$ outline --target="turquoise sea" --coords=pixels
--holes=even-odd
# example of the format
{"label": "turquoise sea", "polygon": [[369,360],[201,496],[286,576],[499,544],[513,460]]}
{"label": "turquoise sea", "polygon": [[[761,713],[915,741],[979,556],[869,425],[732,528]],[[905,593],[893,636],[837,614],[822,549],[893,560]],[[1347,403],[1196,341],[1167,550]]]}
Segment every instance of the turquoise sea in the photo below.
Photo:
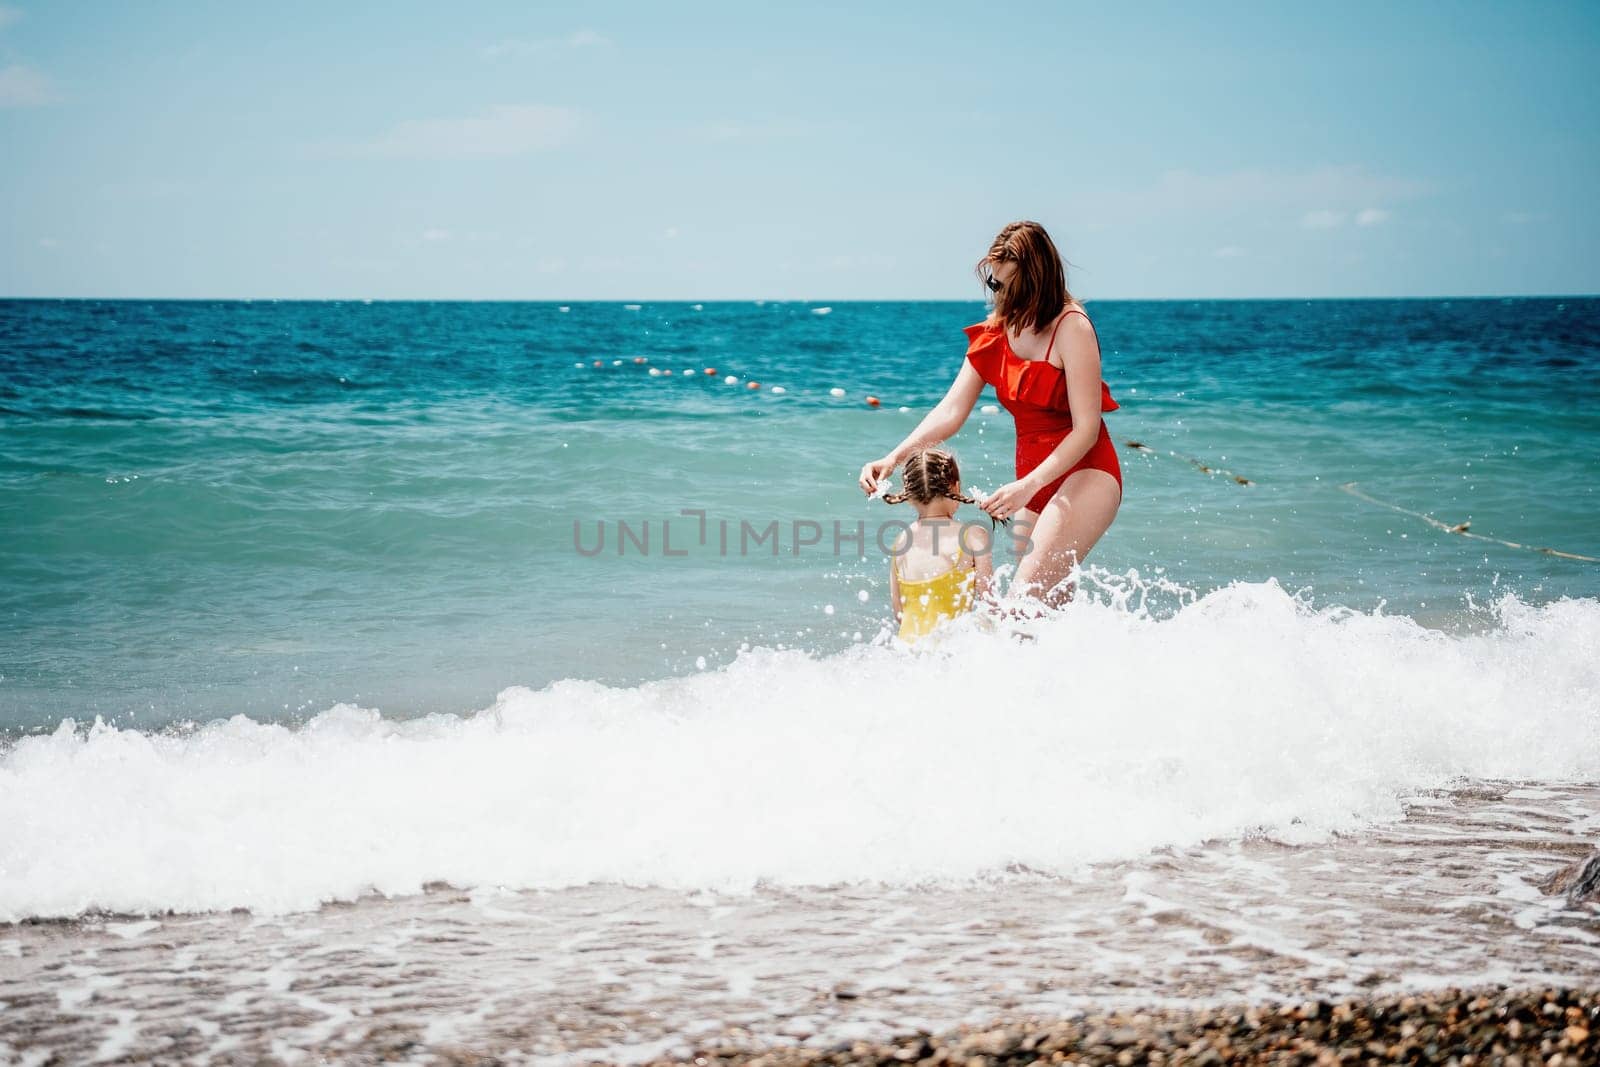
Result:
{"label": "turquoise sea", "polygon": [[[854,488],[858,466],[892,446],[941,394],[964,358],[962,327],[985,316],[980,302],[613,304],[6,301],[0,317],[0,730],[35,733],[68,718],[146,727],[235,715],[294,723],[344,701],[400,717],[483,708],[501,689],[577,678],[624,686],[727,664],[745,644],[830,653],[874,638],[889,618],[877,525],[898,515]],[[1498,539],[1600,558],[1600,299],[1095,302],[1105,375],[1123,409],[1107,416],[1126,472],[1125,506],[1090,562],[1125,583],[1134,573],[1151,610],[1165,610],[1186,595],[1144,586],[1158,578],[1198,594],[1230,583],[1274,581],[1313,605],[1406,614],[1436,628],[1470,626],[1479,608],[1510,592],[1529,603],[1600,596],[1600,566],[1451,534],[1340,489],[1349,482],[1369,497]],[[953,443],[971,483],[990,488],[1010,478],[1009,416],[976,413]],[[866,522],[864,552],[848,536]]]}

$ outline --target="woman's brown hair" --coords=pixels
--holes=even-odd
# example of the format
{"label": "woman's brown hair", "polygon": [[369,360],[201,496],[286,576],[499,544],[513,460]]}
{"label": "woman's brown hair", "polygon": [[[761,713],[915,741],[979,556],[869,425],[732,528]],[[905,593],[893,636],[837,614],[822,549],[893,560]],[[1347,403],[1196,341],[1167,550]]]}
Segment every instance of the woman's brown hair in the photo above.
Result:
{"label": "woman's brown hair", "polygon": [[1031,325],[1035,331],[1041,331],[1050,325],[1073,298],[1067,288],[1063,261],[1045,229],[1037,222],[1024,220],[1010,223],[999,232],[987,253],[975,266],[979,277],[987,281],[993,265],[1005,262],[1015,262],[1017,270],[995,295],[995,319],[1007,328]]}

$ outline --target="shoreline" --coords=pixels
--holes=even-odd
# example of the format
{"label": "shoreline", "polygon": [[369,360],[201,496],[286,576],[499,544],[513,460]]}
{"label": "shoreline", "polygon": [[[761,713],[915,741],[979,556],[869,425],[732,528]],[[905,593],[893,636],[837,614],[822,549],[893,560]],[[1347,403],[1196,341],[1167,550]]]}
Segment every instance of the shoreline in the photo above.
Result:
{"label": "shoreline", "polygon": [[[0,927],[0,1062],[307,1062],[520,1063],[546,1067],[703,1061],[694,1066],[936,1062],[988,1067],[1004,1062],[1197,1062],[1225,1035],[1227,1050],[1204,1062],[1315,1062],[1324,1049],[1383,1060],[1431,1027],[1435,1047],[1500,1062],[1531,1051],[1542,1065],[1573,1050],[1595,1063],[1600,1022],[1600,909],[1588,894],[1599,787],[1480,781],[1414,799],[1397,821],[1301,844],[1259,837],[1163,851],[1055,877],[1023,876],[940,886],[765,887],[746,894],[604,884],[548,890],[432,885],[420,894],[362,899],[276,915],[236,911],[29,921]],[[1545,990],[1578,991],[1546,1019]]]}
{"label": "shoreline", "polygon": [[752,1067],[943,1064],[973,1067],[1035,1062],[1128,1065],[1142,1063],[1238,1064],[1331,1063],[1380,1061],[1539,1064],[1549,1067],[1575,1067],[1600,1061],[1600,986],[1589,988],[1537,987],[1457,989],[1339,1000],[1275,1001],[1210,1009],[1160,1009],[1087,1014],[1059,1020],[1025,1018],[937,1033],[917,1032],[882,1042],[844,1040],[820,1047],[733,1045],[698,1047],[687,1057],[650,1060],[648,1067],[748,1065]]}

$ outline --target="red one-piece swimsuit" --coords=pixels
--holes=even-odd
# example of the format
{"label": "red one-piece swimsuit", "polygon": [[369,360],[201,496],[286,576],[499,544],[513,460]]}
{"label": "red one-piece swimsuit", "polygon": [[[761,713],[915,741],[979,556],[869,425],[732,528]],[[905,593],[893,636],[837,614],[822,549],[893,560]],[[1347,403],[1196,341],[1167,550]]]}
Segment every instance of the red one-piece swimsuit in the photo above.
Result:
{"label": "red one-piece swimsuit", "polygon": [[[1016,425],[1015,470],[1019,479],[1035,469],[1052,453],[1072,428],[1065,371],[1049,362],[1055,335],[1053,331],[1044,360],[1026,360],[1014,354],[1003,326],[986,322],[964,327],[970,342],[966,357],[986,383],[994,387],[1001,404],[1013,415]],[[1096,441],[1077,464],[1034,495],[1026,506],[1040,514],[1069,475],[1083,469],[1098,469],[1113,475],[1121,489],[1122,475],[1118,456],[1106,425],[1102,419]],[[1119,409],[1103,379],[1101,383],[1101,412]],[[1073,308],[1067,314],[1085,314]]]}

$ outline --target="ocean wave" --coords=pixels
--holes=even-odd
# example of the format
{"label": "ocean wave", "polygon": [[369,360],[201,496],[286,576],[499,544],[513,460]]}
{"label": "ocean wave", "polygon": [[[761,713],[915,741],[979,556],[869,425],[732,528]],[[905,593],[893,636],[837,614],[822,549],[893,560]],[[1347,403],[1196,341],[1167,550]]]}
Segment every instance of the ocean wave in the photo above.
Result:
{"label": "ocean wave", "polygon": [[1472,633],[1440,633],[1403,616],[1316,608],[1269,582],[1226,586],[1158,616],[1117,597],[1084,598],[1052,617],[997,625],[971,619],[948,629],[936,646],[911,653],[878,641],[831,655],[754,647],[723,668],[626,688],[568,679],[537,691],[512,687],[476,714],[393,721],[372,710],[340,704],[296,729],[239,718],[158,734],[64,721],[53,734],[17,740],[0,758],[0,919],[243,908],[277,914],[372,893],[413,894],[431,882],[524,889],[607,882],[740,892],[756,886],[959,881],[1016,870],[1059,875],[1160,849],[1261,834],[1299,843],[1398,817],[1404,797],[1460,779],[1592,780],[1600,774],[1600,601],[1567,599],[1535,607],[1507,595]]}

